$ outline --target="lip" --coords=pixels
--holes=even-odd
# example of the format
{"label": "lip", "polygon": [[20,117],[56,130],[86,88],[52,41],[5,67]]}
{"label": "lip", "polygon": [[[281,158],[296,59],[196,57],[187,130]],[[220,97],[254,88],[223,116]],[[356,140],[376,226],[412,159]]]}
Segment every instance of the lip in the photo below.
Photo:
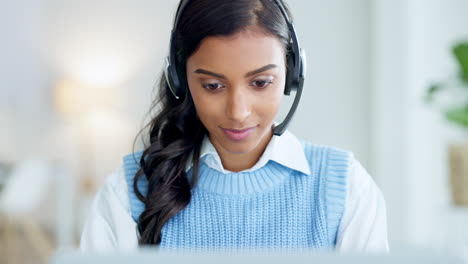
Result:
{"label": "lip", "polygon": [[257,127],[249,127],[251,128],[239,129],[228,129],[222,128],[222,129],[226,136],[235,141],[239,141],[247,139],[253,132],[256,128]]}

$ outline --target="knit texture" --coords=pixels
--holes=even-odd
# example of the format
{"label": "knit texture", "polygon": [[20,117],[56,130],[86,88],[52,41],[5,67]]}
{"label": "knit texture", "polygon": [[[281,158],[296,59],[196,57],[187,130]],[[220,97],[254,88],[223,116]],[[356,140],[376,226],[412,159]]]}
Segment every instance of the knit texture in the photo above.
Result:
{"label": "knit texture", "polygon": [[[303,142],[304,151],[310,167],[311,174],[307,175],[270,160],[266,165],[252,172],[244,172],[224,174],[207,166],[202,160],[200,164],[200,177],[198,185],[192,189],[192,198],[188,206],[169,220],[162,229],[161,249],[203,250],[224,249],[331,249],[335,246],[338,227],[343,214],[346,194],[346,178],[348,174],[351,153],[340,149]],[[139,162],[142,152],[124,156],[124,164],[132,217],[136,222],[144,209],[144,205],[136,196],[133,190],[133,179],[139,167]],[[145,195],[147,188],[147,180],[142,176],[138,184],[139,190]],[[191,178],[191,168],[186,174]]]}

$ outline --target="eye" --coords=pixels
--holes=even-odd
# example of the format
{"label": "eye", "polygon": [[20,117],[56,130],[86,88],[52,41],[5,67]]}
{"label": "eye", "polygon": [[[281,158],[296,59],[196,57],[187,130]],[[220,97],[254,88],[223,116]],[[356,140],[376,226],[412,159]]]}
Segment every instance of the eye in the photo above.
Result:
{"label": "eye", "polygon": [[216,91],[224,87],[221,83],[204,83],[206,84],[202,84],[202,87],[210,91]]}
{"label": "eye", "polygon": [[251,83],[251,85],[252,85],[258,88],[264,88],[268,86],[269,84],[273,83],[273,80],[256,80]]}

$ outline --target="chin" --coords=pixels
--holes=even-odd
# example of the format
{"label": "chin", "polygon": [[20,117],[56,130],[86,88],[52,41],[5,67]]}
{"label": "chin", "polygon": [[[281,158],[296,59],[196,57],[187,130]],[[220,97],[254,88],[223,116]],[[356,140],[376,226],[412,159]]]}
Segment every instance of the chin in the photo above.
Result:
{"label": "chin", "polygon": [[221,144],[223,148],[227,151],[231,153],[238,154],[243,154],[248,153],[254,149],[258,142],[254,142],[253,140],[250,140],[242,142],[235,142],[228,140],[224,140]]}

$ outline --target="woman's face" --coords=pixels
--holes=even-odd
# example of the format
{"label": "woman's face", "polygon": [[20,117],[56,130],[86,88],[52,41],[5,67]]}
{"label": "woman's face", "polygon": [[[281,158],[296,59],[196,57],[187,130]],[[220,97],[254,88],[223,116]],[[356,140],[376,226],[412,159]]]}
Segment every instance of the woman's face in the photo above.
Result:
{"label": "woman's face", "polygon": [[186,66],[188,84],[198,116],[208,131],[211,142],[217,149],[234,154],[248,153],[254,150],[262,150],[268,143],[272,135],[272,125],[280,106],[285,84],[285,58],[284,47],[277,37],[264,34],[258,31],[246,30],[231,36],[208,37],[203,40],[198,49],[188,58]]}

